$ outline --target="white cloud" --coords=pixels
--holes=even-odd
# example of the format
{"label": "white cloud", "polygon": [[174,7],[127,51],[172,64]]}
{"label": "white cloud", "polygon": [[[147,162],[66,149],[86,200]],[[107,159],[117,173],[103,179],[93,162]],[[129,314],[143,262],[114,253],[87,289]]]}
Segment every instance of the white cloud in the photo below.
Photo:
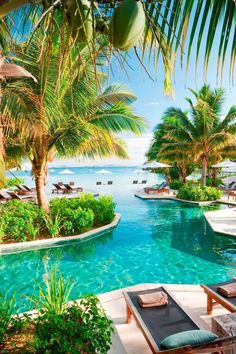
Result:
{"label": "white cloud", "polygon": [[129,159],[120,159],[116,158],[98,159],[94,160],[86,159],[81,158],[81,159],[76,158],[70,159],[64,160],[66,159],[56,159],[51,163],[50,167],[59,167],[64,166],[62,167],[83,166],[103,166],[107,165],[126,166],[138,166],[143,164],[146,160],[145,155],[146,151],[147,151],[151,141],[152,137],[152,133],[142,135],[141,137],[124,138],[127,145],[128,155],[129,153]]}

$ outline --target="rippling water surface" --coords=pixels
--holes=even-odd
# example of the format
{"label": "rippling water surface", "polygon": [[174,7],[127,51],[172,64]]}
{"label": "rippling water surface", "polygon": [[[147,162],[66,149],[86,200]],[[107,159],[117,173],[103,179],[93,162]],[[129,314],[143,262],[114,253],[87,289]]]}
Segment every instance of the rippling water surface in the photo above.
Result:
{"label": "rippling water surface", "polygon": [[89,241],[72,243],[56,248],[18,253],[0,257],[0,281],[1,293],[6,291],[10,293],[17,292],[18,310],[31,308],[26,296],[37,293],[37,288],[35,280],[42,282],[43,273],[49,268],[56,264],[65,277],[69,277],[77,282],[70,298],[78,298],[81,294],[92,293],[100,293],[139,283],[154,282],[195,284],[217,282],[225,280],[236,275],[236,239],[218,235],[212,232],[203,216],[205,209],[171,201],[144,201],[133,197],[134,190],[131,185],[127,186],[122,178],[118,184],[111,187],[101,187],[100,193],[112,193],[117,203],[117,211],[123,215],[121,221],[116,229],[97,238]]}

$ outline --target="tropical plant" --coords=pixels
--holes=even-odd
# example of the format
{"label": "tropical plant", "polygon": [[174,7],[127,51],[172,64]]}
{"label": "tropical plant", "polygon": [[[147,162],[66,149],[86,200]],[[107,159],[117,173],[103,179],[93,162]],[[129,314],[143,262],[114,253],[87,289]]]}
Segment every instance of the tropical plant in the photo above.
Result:
{"label": "tropical plant", "polygon": [[213,201],[217,200],[221,198],[223,193],[221,191],[214,187],[203,187],[198,184],[188,183],[187,184],[183,186],[178,190],[177,197],[178,198],[185,200],[194,201]]}
{"label": "tropical plant", "polygon": [[62,219],[59,214],[51,215],[53,214],[49,214],[44,217],[46,227],[49,233],[52,237],[57,237],[60,233],[61,230],[63,226],[62,223]]}
{"label": "tropical plant", "polygon": [[4,295],[0,294],[0,344],[2,344],[8,335],[12,334],[19,329],[22,328],[23,323],[18,315],[13,316],[15,313],[16,305],[15,294],[11,295],[13,296],[8,296],[8,294]]}
{"label": "tropical plant", "polygon": [[71,283],[70,279],[63,280],[62,274],[58,272],[57,268],[53,267],[51,271],[44,275],[44,286],[38,283],[39,295],[31,296],[30,299],[34,304],[41,314],[42,313],[46,312],[48,313],[60,315],[64,313],[67,306],[67,302],[69,301],[69,297],[73,288],[76,283]]}
{"label": "tropical plant", "polygon": [[[162,56],[166,75],[165,82],[166,92],[172,92],[171,82],[171,76],[174,64],[179,53],[181,64],[186,63],[186,68],[188,68],[192,51],[194,54],[197,67],[199,61],[200,49],[204,49],[204,72],[206,72],[209,64],[210,55],[216,44],[218,49],[217,65],[219,73],[223,73],[226,58],[230,56],[229,65],[230,76],[233,80],[236,52],[235,37],[235,18],[236,8],[234,0],[207,0],[203,1],[185,0],[154,1],[140,0],[143,6],[146,20],[146,25],[140,42],[141,46],[141,54],[135,46],[135,53],[142,64],[147,62],[147,57],[154,56],[155,62]],[[37,1],[23,0],[19,2],[14,0],[9,0],[0,4],[0,18],[20,7],[17,12],[13,12],[10,19],[13,24],[16,17],[19,23],[25,24],[24,36],[26,31],[33,33],[34,28],[42,27],[47,28],[42,45],[42,56],[52,50],[51,43],[55,36],[60,36],[62,41],[61,51],[62,57],[66,46],[73,47],[77,41],[86,40],[92,54],[96,51],[95,40],[100,32],[106,37],[113,21],[110,21],[121,4],[119,0],[109,1],[100,0],[96,1],[74,0],[67,1],[59,0],[42,0]],[[117,31],[118,37],[126,24],[124,14],[120,22],[121,31]],[[83,18],[81,3],[87,3],[86,12]],[[104,48],[104,53],[108,58],[113,49],[110,44],[109,54]],[[81,34],[85,33],[89,29],[89,35],[81,38]],[[28,21],[37,18],[30,27]],[[57,66],[58,76],[60,78],[60,65]],[[68,42],[68,32],[73,38]],[[196,43],[197,50],[193,52],[194,43]],[[22,33],[22,25],[18,28]],[[58,28],[64,29],[58,32]],[[137,33],[132,34],[136,37]]]}
{"label": "tropical plant", "polygon": [[[145,121],[134,113],[130,105],[136,98],[127,88],[117,84],[109,87],[102,91],[98,85],[91,61],[89,47],[81,43],[81,49],[83,56],[75,50],[65,54],[62,63],[59,50],[60,44],[56,42],[52,56],[41,59],[41,44],[44,36],[39,31],[27,45],[23,44],[15,47],[15,57],[18,62],[23,62],[26,68],[37,78],[37,82],[25,82],[24,86],[20,80],[5,84],[3,92],[2,107],[5,116],[14,123],[14,127],[8,129],[6,150],[7,156],[13,156],[18,150],[18,156],[26,156],[31,162],[36,185],[38,205],[48,211],[48,204],[44,188],[46,183],[48,164],[56,154],[60,156],[74,156],[79,154],[90,157],[115,155],[123,158],[127,156],[124,142],[115,134],[126,131],[130,131],[138,135],[145,129]],[[56,69],[59,61],[63,74],[59,84]],[[80,55],[82,65],[78,66],[77,60]],[[103,75],[99,74],[99,79],[103,82]],[[45,65],[41,65],[43,60]]]}
{"label": "tropical plant", "polygon": [[172,156],[186,155],[187,159],[201,164],[202,168],[202,178],[201,176],[202,185],[206,185],[207,170],[209,165],[221,160],[226,153],[227,149],[230,149],[231,153],[236,151],[235,137],[236,127],[236,106],[232,106],[224,118],[222,118],[222,111],[225,93],[222,88],[212,90],[208,85],[205,85],[198,91],[191,90],[196,100],[195,105],[189,97],[187,101],[190,107],[188,111],[185,112],[178,108],[172,107],[166,110],[163,117],[164,121],[165,131],[163,137],[159,143],[159,155],[166,158]]}
{"label": "tropical plant", "polygon": [[180,179],[184,184],[186,181],[186,177],[193,172],[195,166],[193,162],[192,156],[190,151],[182,149],[179,149],[178,151],[170,149],[164,153],[162,151],[163,146],[169,143],[169,140],[166,136],[170,125],[174,124],[175,125],[179,124],[178,118],[174,117],[168,117],[164,116],[166,117],[162,117],[162,122],[154,128],[154,136],[149,149],[146,154],[148,160],[160,160],[160,161],[171,165],[171,168],[165,169],[159,169],[155,172],[163,174],[165,179],[170,181]]}
{"label": "tropical plant", "polygon": [[17,200],[13,200],[8,202],[1,206],[0,213],[1,211],[0,223],[3,227],[4,224],[4,233],[7,238],[16,241],[26,241],[28,234],[31,239],[35,237],[43,223],[44,211],[38,208],[36,204],[30,202],[26,203]]}

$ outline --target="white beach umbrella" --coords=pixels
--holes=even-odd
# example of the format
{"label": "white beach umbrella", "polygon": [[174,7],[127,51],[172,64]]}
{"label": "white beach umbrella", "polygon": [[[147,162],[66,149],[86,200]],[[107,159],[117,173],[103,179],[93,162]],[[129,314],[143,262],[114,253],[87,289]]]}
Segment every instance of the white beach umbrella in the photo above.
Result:
{"label": "white beach umbrella", "polygon": [[[96,172],[98,174],[102,174],[103,175],[103,179],[104,179],[104,175],[108,174],[112,174],[112,172],[104,169],[102,169]],[[105,184],[105,181],[103,181],[103,184]]]}
{"label": "white beach umbrella", "polygon": [[113,173],[109,171],[104,169],[102,169],[96,172],[98,174],[109,174]]}
{"label": "white beach umbrella", "polygon": [[141,169],[137,169],[133,171],[133,173],[138,174],[143,174],[147,172]]}
{"label": "white beach umbrella", "polygon": [[225,168],[230,169],[232,167],[233,169],[233,167],[235,168],[236,167],[236,163],[229,160],[224,160],[226,161],[223,161],[217,164],[211,166],[214,168]]}
{"label": "white beach umbrella", "polygon": [[229,160],[224,160],[226,161],[223,161],[217,164],[211,166],[214,168],[221,168],[226,170],[227,174],[226,181],[227,179],[227,186],[228,184],[228,173],[232,171],[233,172],[234,172],[236,165],[236,163]]}
{"label": "white beach umbrella", "polygon": [[[164,168],[168,168],[173,166],[167,164],[156,161],[151,161],[153,162],[147,162],[143,164],[143,170],[147,170],[151,172],[152,172],[153,169]],[[156,182],[156,175],[154,175],[154,185]]]}
{"label": "white beach umbrella", "polygon": [[151,161],[153,162],[148,162],[150,163],[147,162],[143,164],[143,169],[150,169],[165,168],[172,167],[172,166],[167,164],[155,161]]}
{"label": "white beach umbrella", "polygon": [[68,169],[66,169],[60,172],[58,173],[61,174],[74,174],[74,172]]}

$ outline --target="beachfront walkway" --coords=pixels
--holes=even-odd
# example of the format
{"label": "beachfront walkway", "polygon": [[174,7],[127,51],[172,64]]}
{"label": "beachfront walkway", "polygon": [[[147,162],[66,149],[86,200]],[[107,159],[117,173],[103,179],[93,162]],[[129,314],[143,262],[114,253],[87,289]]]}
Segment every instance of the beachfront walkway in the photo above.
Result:
{"label": "beachfront walkway", "polygon": [[[129,324],[126,323],[126,311],[125,302],[122,293],[123,290],[139,290],[156,288],[159,284],[142,284],[124,289],[121,289],[99,295],[100,302],[115,325],[115,333],[113,336],[113,345],[108,354],[152,354],[141,331],[136,325],[134,320]],[[206,308],[207,300],[202,288],[198,285],[169,285],[166,286],[183,306],[186,310],[202,328],[209,329],[211,326],[211,316],[206,315]],[[229,313],[221,306],[217,304],[214,308],[214,316]]]}

